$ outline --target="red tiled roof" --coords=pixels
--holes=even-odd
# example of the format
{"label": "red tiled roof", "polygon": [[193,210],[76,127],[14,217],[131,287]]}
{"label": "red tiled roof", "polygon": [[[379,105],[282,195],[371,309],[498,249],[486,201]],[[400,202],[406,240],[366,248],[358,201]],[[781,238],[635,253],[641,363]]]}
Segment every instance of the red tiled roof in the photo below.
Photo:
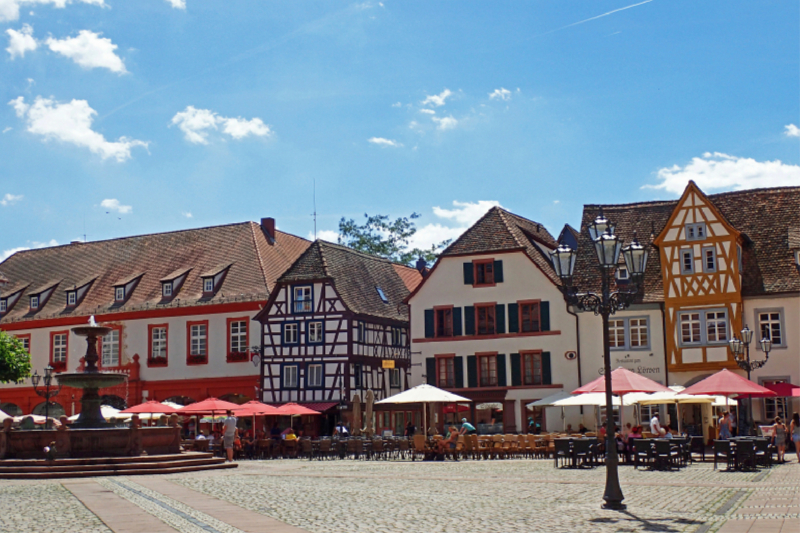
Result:
{"label": "red tiled roof", "polygon": [[[219,226],[74,244],[17,252],[0,265],[13,286],[1,289],[4,296],[25,287],[40,287],[60,279],[53,295],[36,313],[29,313],[25,294],[33,294],[27,290],[20,301],[0,319],[0,324],[14,321],[150,309],[168,306],[192,306],[237,301],[266,300],[277,279],[310,244],[307,240],[277,230],[275,245],[270,245],[261,226],[253,221]],[[199,273],[214,269],[221,265],[231,265],[222,286],[214,295],[204,295]],[[161,295],[161,279],[188,270],[187,278],[177,294],[165,302]],[[143,273],[142,278],[124,305],[115,304],[113,285]],[[89,291],[76,308],[66,308],[66,290],[81,286],[93,280]]]}
{"label": "red tiled roof", "polygon": [[421,273],[416,268],[412,268],[404,265],[400,265],[395,263],[393,267],[404,283],[409,290],[412,291],[421,283],[423,278]]}

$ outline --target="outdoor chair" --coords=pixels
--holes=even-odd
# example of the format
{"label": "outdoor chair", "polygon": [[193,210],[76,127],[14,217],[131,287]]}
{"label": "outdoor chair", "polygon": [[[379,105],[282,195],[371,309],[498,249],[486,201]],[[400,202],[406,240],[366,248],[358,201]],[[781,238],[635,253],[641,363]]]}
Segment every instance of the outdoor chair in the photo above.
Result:
{"label": "outdoor chair", "polygon": [[349,438],[346,445],[347,455],[348,456],[355,460],[360,459],[362,450],[362,445],[360,439],[353,438]]}
{"label": "outdoor chair", "polygon": [[642,464],[649,467],[652,461],[651,441],[646,439],[633,439],[634,451],[633,449],[634,459],[634,463],[635,469],[638,469],[639,465]]}
{"label": "outdoor chair", "polygon": [[673,466],[678,466],[680,459],[680,453],[678,447],[668,440],[662,440],[660,439],[655,441],[655,463],[657,468],[662,469],[671,470]]}
{"label": "outdoor chair", "polygon": [[771,467],[772,463],[772,454],[770,448],[770,442],[765,438],[758,438],[754,440],[755,448],[755,458],[756,464],[766,467]]}
{"label": "outdoor chair", "polygon": [[426,453],[426,448],[425,444],[426,440],[424,435],[414,435],[413,438],[412,461],[413,461],[419,456],[425,457]]}
{"label": "outdoor chair", "polygon": [[300,452],[301,456],[305,458],[312,459],[313,457],[313,447],[311,439],[305,438],[300,440]]}
{"label": "outdoor chair", "polygon": [[322,439],[319,444],[319,457],[328,459],[334,456],[332,448],[332,441],[329,439]]}
{"label": "outdoor chair", "polygon": [[727,469],[731,468],[734,462],[734,458],[731,452],[731,443],[727,440],[714,440],[714,468],[716,471],[718,462],[723,459],[726,465]]}
{"label": "outdoor chair", "polygon": [[741,470],[752,470],[756,469],[756,451],[755,442],[751,440],[736,440],[736,448],[735,455],[737,467]]}
{"label": "outdoor chair", "polygon": [[194,451],[204,452],[208,452],[209,450],[209,441],[207,440],[196,440],[193,447]]}
{"label": "outdoor chair", "polygon": [[690,439],[689,450],[690,448],[689,454],[690,460],[694,461],[693,456],[696,453],[701,455],[701,460],[705,462],[705,444],[702,436],[691,436]]}
{"label": "outdoor chair", "polygon": [[535,458],[546,458],[548,454],[547,449],[547,438],[533,437],[533,454]]}
{"label": "outdoor chair", "polygon": [[554,443],[554,467],[559,469],[559,461],[564,462],[569,466],[571,463],[571,454],[570,445],[569,441],[565,440],[555,440]]}
{"label": "outdoor chair", "polygon": [[519,452],[523,457],[528,458],[533,458],[533,451],[535,443],[534,436],[532,433],[527,435],[519,435]]}
{"label": "outdoor chair", "polygon": [[385,459],[385,451],[384,444],[382,439],[372,439],[372,445],[370,459]]}
{"label": "outdoor chair", "polygon": [[573,452],[578,467],[588,466],[591,467],[594,465],[594,454],[592,450],[592,441],[583,439],[577,439],[573,441]]}
{"label": "outdoor chair", "polygon": [[492,436],[492,445],[490,451],[493,459],[500,457],[506,458],[505,457],[506,454],[504,448],[503,435],[496,434]]}
{"label": "outdoor chair", "polygon": [[408,456],[410,449],[410,441],[405,438],[398,440],[398,458],[404,459]]}
{"label": "outdoor chair", "polygon": [[[473,442],[470,435],[463,435],[463,442],[462,457],[466,459],[467,458],[473,458],[474,454]],[[461,441],[461,438],[458,439]]]}
{"label": "outdoor chair", "polygon": [[480,458],[487,459],[489,451],[489,447],[486,442],[479,439],[477,435],[468,435],[469,439],[472,441],[473,451],[475,458]]}
{"label": "outdoor chair", "polygon": [[297,440],[283,440],[283,447],[284,451],[283,456],[286,458],[297,458]]}

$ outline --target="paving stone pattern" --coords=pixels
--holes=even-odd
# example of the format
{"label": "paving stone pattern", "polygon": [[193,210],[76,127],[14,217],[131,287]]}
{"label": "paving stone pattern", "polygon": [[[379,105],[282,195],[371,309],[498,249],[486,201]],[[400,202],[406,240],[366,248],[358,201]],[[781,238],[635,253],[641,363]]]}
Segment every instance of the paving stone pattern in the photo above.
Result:
{"label": "paving stone pattern", "polygon": [[76,532],[89,533],[111,533],[110,529],[66,489],[58,482],[3,482],[0,486],[0,532],[70,533]]}

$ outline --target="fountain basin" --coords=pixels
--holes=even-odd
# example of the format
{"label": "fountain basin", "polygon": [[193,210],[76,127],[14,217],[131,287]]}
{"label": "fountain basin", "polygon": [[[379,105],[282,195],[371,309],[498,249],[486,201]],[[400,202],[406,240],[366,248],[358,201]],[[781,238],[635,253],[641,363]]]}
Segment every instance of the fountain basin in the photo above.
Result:
{"label": "fountain basin", "polygon": [[77,372],[75,373],[65,373],[59,374],[55,377],[61,385],[81,389],[97,389],[115,386],[125,381],[127,376],[121,373],[101,372],[91,373]]}

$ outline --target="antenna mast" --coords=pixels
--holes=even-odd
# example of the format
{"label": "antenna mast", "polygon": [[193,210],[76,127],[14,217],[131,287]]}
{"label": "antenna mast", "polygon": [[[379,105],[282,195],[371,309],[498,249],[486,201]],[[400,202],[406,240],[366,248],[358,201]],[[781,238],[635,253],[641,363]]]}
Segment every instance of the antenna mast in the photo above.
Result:
{"label": "antenna mast", "polygon": [[317,214],[316,207],[315,184],[315,177],[313,180],[313,212],[314,234],[314,240],[317,240]]}

